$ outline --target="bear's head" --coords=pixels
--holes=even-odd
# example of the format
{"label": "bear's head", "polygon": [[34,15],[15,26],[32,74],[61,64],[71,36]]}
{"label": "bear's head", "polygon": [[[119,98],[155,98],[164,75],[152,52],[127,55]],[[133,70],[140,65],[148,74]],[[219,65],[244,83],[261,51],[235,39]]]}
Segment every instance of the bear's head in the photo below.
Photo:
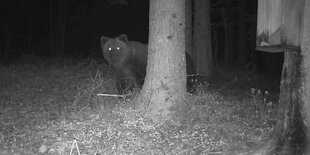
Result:
{"label": "bear's head", "polygon": [[111,66],[114,67],[123,66],[121,65],[126,64],[126,61],[130,58],[131,52],[130,47],[126,44],[128,43],[128,39],[126,34],[123,34],[118,37],[114,38],[110,38],[103,36],[100,38],[101,46],[103,54],[104,57]]}

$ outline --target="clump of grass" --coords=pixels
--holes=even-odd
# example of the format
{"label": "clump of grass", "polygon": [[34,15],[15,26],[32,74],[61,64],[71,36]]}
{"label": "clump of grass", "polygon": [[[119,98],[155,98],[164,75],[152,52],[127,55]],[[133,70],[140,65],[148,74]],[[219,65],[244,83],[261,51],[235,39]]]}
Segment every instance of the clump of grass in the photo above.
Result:
{"label": "clump of grass", "polygon": [[193,91],[192,89],[193,94],[198,95],[198,96],[203,94],[207,93],[207,91],[209,87],[209,83],[206,81],[200,81],[197,79],[191,79],[191,81],[189,82],[191,82],[193,86]]}
{"label": "clump of grass", "polygon": [[271,114],[273,111],[273,105],[272,101],[269,100],[269,93],[266,89],[263,94],[262,91],[259,89],[255,90],[255,88],[251,88],[251,97],[255,106],[255,112],[261,116],[268,114]]}
{"label": "clump of grass", "polygon": [[254,103],[255,112],[259,118],[261,123],[262,124],[266,123],[266,119],[267,117],[275,114],[274,104],[273,103],[270,99],[270,95],[268,91],[267,90],[262,93],[263,92],[259,89],[251,88],[251,93],[250,93],[252,101],[253,105]]}

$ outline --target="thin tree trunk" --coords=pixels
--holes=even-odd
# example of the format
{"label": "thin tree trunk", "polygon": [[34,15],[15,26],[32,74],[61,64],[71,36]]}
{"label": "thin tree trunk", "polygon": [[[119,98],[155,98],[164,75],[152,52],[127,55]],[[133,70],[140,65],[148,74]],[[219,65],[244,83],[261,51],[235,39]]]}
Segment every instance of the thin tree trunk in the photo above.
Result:
{"label": "thin tree trunk", "polygon": [[239,27],[238,36],[238,58],[238,64],[240,65],[244,65],[245,63],[248,51],[246,49],[246,37],[247,33],[246,28],[246,22],[245,22],[247,17],[246,6],[246,0],[239,0],[239,15],[238,13],[239,18],[238,29]]}
{"label": "thin tree trunk", "polygon": [[194,3],[194,31],[193,35],[194,41],[193,45],[194,49],[194,62],[196,62],[196,67],[198,68],[198,72],[203,75],[207,77],[209,77],[211,74],[213,62],[211,37],[211,21],[210,15],[211,13],[210,0],[195,0]]}
{"label": "thin tree trunk", "polygon": [[233,57],[233,25],[229,19],[233,17],[230,16],[232,16],[230,7],[232,6],[232,1],[230,1],[224,0],[225,6],[226,7],[222,9],[222,14],[224,29],[224,38],[225,36],[224,43],[224,63],[225,67],[229,67],[232,63]]}

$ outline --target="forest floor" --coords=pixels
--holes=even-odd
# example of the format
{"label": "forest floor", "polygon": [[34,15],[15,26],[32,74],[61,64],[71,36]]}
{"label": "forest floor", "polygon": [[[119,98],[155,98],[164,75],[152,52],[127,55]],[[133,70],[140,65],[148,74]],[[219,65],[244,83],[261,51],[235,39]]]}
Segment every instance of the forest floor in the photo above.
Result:
{"label": "forest floor", "polygon": [[133,107],[130,99],[96,96],[100,93],[115,94],[113,75],[111,71],[105,64],[99,63],[93,59],[87,59],[79,62],[75,60],[55,60],[31,57],[26,57],[19,61],[8,65],[0,64],[0,155],[34,155],[38,154],[59,155],[75,155],[80,154],[85,155],[124,154],[204,154],[208,155],[233,154],[247,150],[264,143],[274,127],[279,92],[278,90],[279,84],[265,77],[242,71],[218,69],[216,76],[206,83],[197,85],[197,93],[188,98],[189,111],[192,115],[187,124],[180,128],[176,125],[165,126],[156,124],[139,114]]}

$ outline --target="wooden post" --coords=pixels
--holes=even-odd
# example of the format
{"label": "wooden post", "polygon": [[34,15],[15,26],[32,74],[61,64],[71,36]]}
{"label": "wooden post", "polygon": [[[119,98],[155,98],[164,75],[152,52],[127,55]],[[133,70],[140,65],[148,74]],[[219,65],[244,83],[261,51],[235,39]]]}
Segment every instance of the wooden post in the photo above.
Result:
{"label": "wooden post", "polygon": [[284,60],[281,80],[279,102],[279,109],[277,117],[278,117],[276,125],[273,132],[271,142],[273,146],[269,152],[278,152],[278,154],[285,154],[289,153],[296,154],[303,154],[305,141],[306,132],[301,113],[301,97],[300,90],[301,84],[300,69],[301,59],[299,51],[291,51],[287,50],[284,54]]}

